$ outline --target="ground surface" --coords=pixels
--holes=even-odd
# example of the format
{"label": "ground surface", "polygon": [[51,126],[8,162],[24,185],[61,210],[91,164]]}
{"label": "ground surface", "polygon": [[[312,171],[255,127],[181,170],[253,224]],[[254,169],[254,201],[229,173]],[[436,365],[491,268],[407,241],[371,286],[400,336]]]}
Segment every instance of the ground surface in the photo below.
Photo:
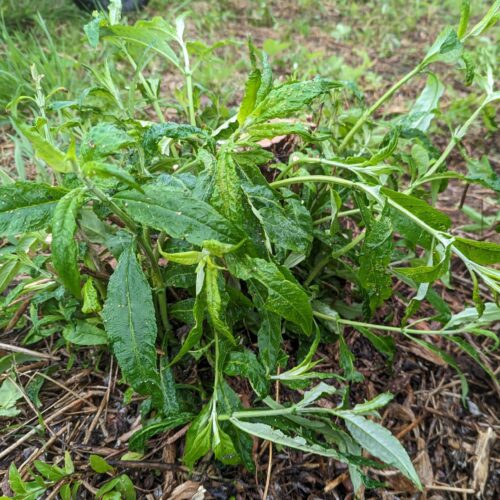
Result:
{"label": "ground surface", "polygon": [[[5,472],[13,460],[24,474],[34,459],[60,460],[65,450],[70,450],[84,482],[80,497],[91,496],[104,477],[91,473],[87,464],[90,453],[104,456],[113,465],[128,471],[142,498],[158,498],[161,492],[167,499],[204,498],[230,498],[261,498],[267,475],[269,445],[256,441],[254,451],[257,472],[253,475],[236,468],[219,468],[210,460],[202,461],[192,474],[179,464],[185,428],[153,439],[148,454],[135,463],[117,463],[127,449],[127,441],[139,424],[139,400],[124,406],[124,389],[116,366],[108,356],[97,357],[95,349],[80,350],[77,358],[63,348],[58,350],[58,359],[47,359],[17,368],[24,386],[43,368],[45,381],[40,394],[45,430],[38,427],[34,410],[25,404],[21,415],[0,431],[0,490],[8,491]],[[320,2],[315,0],[270,2],[224,1],[217,7],[211,2],[165,2],[155,0],[147,12],[172,17],[189,7],[194,11],[190,32],[197,37],[214,41],[222,37],[243,42],[248,34],[270,53],[279,74],[310,76],[318,73],[335,78],[353,78],[367,93],[367,100],[376,97],[417,61],[444,23],[458,21],[457,2]],[[471,385],[466,404],[462,404],[459,377],[438,358],[412,344],[398,338],[396,359],[390,367],[357,332],[351,332],[347,339],[358,360],[357,368],[366,379],[353,387],[353,399],[358,402],[387,390],[396,395],[383,414],[383,421],[408,449],[427,488],[424,494],[417,494],[409,483],[390,471],[382,474],[388,488],[367,493],[367,498],[470,498],[481,489],[487,499],[500,498],[500,442],[495,444],[494,435],[500,431],[499,388],[462,354],[454,352]],[[352,490],[345,468],[331,460],[274,449],[269,498],[351,498]],[[236,102],[246,74],[245,64],[240,58],[241,51],[229,45],[221,56],[227,58],[227,75],[219,74],[214,85]],[[500,139],[479,123],[463,147],[474,150],[476,158],[487,151],[495,168],[500,169],[499,155]],[[440,205],[460,227],[471,223],[460,208],[464,186],[452,182],[441,198]],[[441,293],[457,311],[470,301],[471,282],[459,268],[453,289],[442,287]],[[499,210],[493,192],[475,187],[466,194],[465,203],[487,218]],[[15,169],[15,148],[6,123],[1,132],[2,168]],[[455,106],[457,118],[467,113],[467,106],[460,107],[459,98],[466,94],[456,74],[450,72],[449,78],[457,82],[452,94],[446,96],[444,108]],[[416,96],[425,82],[417,79],[390,102],[388,112],[406,104],[408,96]],[[394,323],[403,315],[407,291],[400,282],[398,292],[387,307],[393,311]],[[320,353],[326,361],[322,367],[335,371],[338,357],[335,346],[328,346]],[[0,336],[0,342],[19,345],[25,331],[8,328]],[[480,239],[496,239],[495,231],[487,228],[479,233]],[[495,372],[500,365],[497,353],[486,360]],[[50,352],[54,339],[48,338],[36,350]],[[64,29],[79,29],[78,14],[72,13],[75,21]],[[166,74],[163,86],[175,86],[175,80]],[[459,157],[452,158],[458,171],[463,168]],[[29,303],[20,304],[20,314],[25,314]]]}

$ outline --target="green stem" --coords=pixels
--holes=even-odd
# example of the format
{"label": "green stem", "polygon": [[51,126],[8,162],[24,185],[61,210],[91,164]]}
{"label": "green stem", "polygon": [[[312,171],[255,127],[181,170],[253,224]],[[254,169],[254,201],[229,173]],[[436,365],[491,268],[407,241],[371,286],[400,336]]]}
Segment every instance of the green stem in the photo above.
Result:
{"label": "green stem", "polygon": [[422,70],[422,63],[421,63],[403,77],[397,82],[386,92],[368,109],[360,117],[344,138],[339,147],[340,152],[344,150],[349,144],[351,140],[356,133],[364,124],[376,110],[392,97],[394,93],[414,76]]}
{"label": "green stem", "polygon": [[[361,211],[358,209],[351,209],[346,211],[340,212],[337,214],[337,218],[339,218],[358,214]],[[312,225],[319,225],[325,222],[331,221],[332,217],[333,216],[329,215],[324,217],[323,217],[314,221]]]}
{"label": "green stem", "polygon": [[165,291],[165,285],[163,281],[163,277],[159,266],[150,243],[141,232],[137,224],[104,192],[98,187],[93,184],[91,180],[83,176],[76,162],[73,162],[74,169],[86,185],[90,191],[94,193],[97,198],[106,205],[122,220],[129,230],[135,234],[141,247],[150,261],[152,273],[152,279],[157,299],[160,317],[165,333],[171,332],[171,326],[168,320],[168,306]]}
{"label": "green stem", "polygon": [[343,255],[349,251],[353,248],[360,242],[364,239],[365,235],[365,230],[359,234],[350,242],[346,245],[338,250],[331,253],[327,255],[317,263],[311,271],[304,284],[307,288],[310,284],[317,276],[327,264],[331,259],[335,259]]}
{"label": "green stem", "polygon": [[194,106],[193,90],[192,73],[190,66],[190,62],[186,44],[183,41],[181,44],[184,61],[184,74],[186,82],[188,104],[190,124],[193,126],[196,126],[196,122]]}
{"label": "green stem", "polygon": [[486,97],[481,104],[476,110],[467,120],[453,135],[447,146],[438,159],[421,179],[417,180],[406,192],[411,193],[414,188],[429,181],[435,179],[430,179],[433,175],[441,167],[455,147],[466,134],[468,129],[483,109],[490,101],[489,96]]}
{"label": "green stem", "polygon": [[423,330],[401,327],[389,326],[369,323],[354,321],[327,315],[317,311],[313,311],[313,315],[321,319],[332,321],[349,326],[373,329],[401,333],[423,335],[453,335],[467,331],[466,329],[448,330]]}
{"label": "green stem", "polygon": [[157,97],[151,89],[149,84],[143,75],[141,70],[139,70],[137,64],[128,51],[123,43],[122,48],[129,62],[134,70],[137,74],[141,83],[143,86],[151,102],[160,122],[165,122],[165,119],[158,101]]}
{"label": "green stem", "polygon": [[[298,183],[315,182],[337,184],[359,191],[361,191],[380,202],[382,201],[370,188],[369,186],[359,182],[355,182],[345,179],[333,176],[313,175],[309,176],[299,176],[272,182],[269,186],[276,187]],[[442,233],[436,230],[430,226],[406,209],[390,198],[385,198],[388,204],[395,208],[406,216],[427,232],[444,244],[447,243],[447,237]]]}

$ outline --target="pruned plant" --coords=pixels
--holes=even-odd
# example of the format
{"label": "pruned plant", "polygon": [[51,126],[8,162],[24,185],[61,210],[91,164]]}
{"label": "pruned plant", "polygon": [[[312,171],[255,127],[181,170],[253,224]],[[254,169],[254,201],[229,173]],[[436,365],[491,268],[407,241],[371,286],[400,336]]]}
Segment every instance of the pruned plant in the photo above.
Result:
{"label": "pruned plant", "polygon": [[[219,47],[185,41],[183,17],[173,27],[160,18],[122,25],[116,8],[109,17],[97,16],[84,29],[91,47],[106,45],[110,59],[130,68],[129,88],[117,88],[111,63],[91,69],[96,83],[75,100],[59,101],[57,91],[45,96],[38,84],[36,97],[18,97],[10,106],[13,125],[32,144],[38,179],[6,182],[0,188],[0,235],[8,241],[1,254],[0,291],[5,326],[23,298],[31,297],[26,345],[57,334],[56,346],[109,346],[132,390],[143,396],[144,427],[129,440],[132,450],[143,450],[152,435],[190,423],[182,459],[190,467],[209,452],[224,464],[242,464],[253,470],[252,436],[347,463],[355,490],[380,484],[366,474],[381,463],[394,467],[420,488],[420,481],[408,455],[396,438],[376,421],[378,411],[393,398],[389,392],[355,405],[351,385],[363,379],[346,339],[345,328],[353,328],[390,362],[396,353],[395,341],[404,337],[440,356],[459,373],[465,398],[468,383],[452,355],[432,341],[439,335],[471,357],[494,379],[496,375],[468,339],[477,336],[489,337],[492,350],[499,342],[490,326],[500,318],[497,295],[500,290],[500,245],[455,235],[449,217],[434,206],[449,179],[482,184],[499,192],[498,180],[486,158],[466,158],[471,168],[467,175],[447,169],[446,159],[459,145],[471,124],[499,98],[490,69],[474,68],[474,56],[464,48],[498,18],[498,0],[478,24],[468,27],[468,2],[464,2],[459,28],[445,28],[418,65],[367,108],[363,106],[359,90],[347,82],[322,79],[275,82],[267,56],[249,43],[251,69],[237,113],[225,117],[215,98],[203,106],[199,97],[210,93],[196,84],[196,69]],[[440,153],[434,145],[431,125],[445,87],[433,70],[436,62],[462,67],[466,82],[481,87],[483,96],[471,118],[454,130],[447,147]],[[474,306],[453,315],[433,286],[440,280],[453,286],[453,263],[459,261],[469,273]],[[409,79],[425,75],[428,83],[407,113],[382,120],[374,115]],[[147,64],[159,57],[183,79],[169,107],[176,110],[176,119],[167,119],[160,78],[150,73]],[[397,324],[371,320],[392,298],[396,278],[409,290],[405,316]],[[267,146],[270,140],[284,135],[298,138],[279,160]],[[337,368],[324,370],[318,347],[332,342],[338,346],[338,360],[329,360]],[[423,303],[441,326],[433,331],[421,327],[417,314]],[[245,381],[253,391],[252,407],[243,407],[235,380]],[[280,400],[272,397],[274,382],[286,388]],[[26,108],[36,115],[27,122]],[[33,69],[35,83],[43,78]]]}

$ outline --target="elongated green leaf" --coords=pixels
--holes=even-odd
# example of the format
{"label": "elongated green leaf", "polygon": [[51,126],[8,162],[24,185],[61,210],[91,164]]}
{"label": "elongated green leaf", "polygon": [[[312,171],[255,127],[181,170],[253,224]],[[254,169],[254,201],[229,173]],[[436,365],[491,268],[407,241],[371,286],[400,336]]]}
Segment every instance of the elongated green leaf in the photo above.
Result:
{"label": "elongated green leaf", "polygon": [[434,117],[434,112],[438,106],[439,101],[444,91],[444,86],[434,73],[429,73],[426,85],[410,110],[409,114],[403,119],[403,126],[420,130],[425,133],[429,127],[431,122]]}
{"label": "elongated green leaf", "polygon": [[383,217],[378,220],[373,222],[366,235],[359,260],[360,266],[358,277],[359,281],[368,294],[370,306],[372,312],[384,302],[392,293],[392,283],[388,268],[391,258],[393,245],[392,242],[392,225],[391,220],[387,217]]}
{"label": "elongated green leaf", "polygon": [[205,315],[206,303],[206,296],[203,290],[196,298],[194,304],[192,314],[194,317],[195,324],[194,325],[188,334],[181,348],[171,362],[171,365],[177,362],[195,346],[196,346],[202,337],[203,333],[203,323]]}
{"label": "elongated green leaf", "polygon": [[14,279],[22,268],[23,264],[16,258],[13,258],[8,260],[0,266],[0,293],[4,292]]}
{"label": "elongated green leaf", "polygon": [[359,415],[347,411],[338,413],[344,420],[349,431],[353,438],[365,449],[371,454],[384,462],[397,468],[420,489],[423,489],[419,478],[407,453],[397,439],[386,429],[378,424]]}
{"label": "elongated green leaf", "polygon": [[466,179],[483,185],[492,189],[498,193],[500,193],[500,175],[494,171],[487,157],[482,155],[481,159],[469,159],[467,162],[468,173]]}
{"label": "elongated green leaf", "polygon": [[436,40],[429,50],[424,58],[423,63],[425,66],[435,62],[454,63],[460,56],[463,48],[462,44],[458,38],[457,34],[453,28],[449,27],[443,30],[438,36]]}
{"label": "elongated green leaf", "polygon": [[194,138],[207,138],[207,134],[201,129],[192,125],[175,123],[176,122],[164,122],[166,123],[156,124],[148,128],[144,134],[142,141],[142,145],[147,155],[154,156],[159,153],[158,142],[165,137],[178,140]]}
{"label": "elongated green leaf", "polygon": [[236,165],[231,155],[225,151],[221,151],[218,157],[215,169],[214,191],[211,200],[211,204],[224,216],[232,222],[238,224],[242,221],[243,217],[242,194],[240,186],[240,182],[236,172]]}
{"label": "elongated green leaf", "polygon": [[78,320],[75,325],[68,325],[63,331],[63,336],[65,340],[73,344],[83,346],[87,346],[104,345],[108,343],[108,338],[105,331],[91,323],[86,321]]}
{"label": "elongated green leaf", "polygon": [[500,17],[500,0],[495,0],[494,2],[486,14],[471,30],[469,34],[471,36],[479,36],[489,28],[497,22]]}
{"label": "elongated green leaf", "polygon": [[191,468],[197,460],[198,460],[209,452],[212,446],[212,422],[210,418],[211,414],[212,403],[205,405],[201,412],[193,421],[186,435],[186,441],[183,458],[184,463]]}
{"label": "elongated green leaf", "polygon": [[242,351],[234,351],[230,352],[223,370],[227,375],[234,376],[243,376],[247,378],[258,396],[262,398],[267,395],[269,388],[269,382],[264,369],[253,352],[246,349]]}
{"label": "elongated green leaf", "polygon": [[143,192],[142,187],[137,182],[132,175],[122,168],[112,164],[98,161],[88,161],[82,167],[82,171],[87,176],[96,176],[104,178],[113,178],[119,180],[129,187],[136,189],[141,192]]}
{"label": "elongated green leaf", "polygon": [[0,187],[0,236],[14,235],[44,228],[50,223],[52,214],[58,202],[68,191],[64,189],[52,187],[46,184],[20,181]]}
{"label": "elongated green leaf", "polygon": [[101,37],[105,38],[122,40],[141,47],[147,50],[153,50],[157,52],[178,68],[181,69],[178,57],[172,49],[168,42],[175,39],[176,35],[168,23],[159,17],[155,17],[150,21],[138,21],[134,26],[118,25],[109,26],[100,30]]}
{"label": "elongated green leaf", "polygon": [[180,414],[172,415],[163,419],[159,422],[145,426],[144,428],[134,433],[129,440],[129,448],[133,451],[141,452],[145,449],[147,440],[155,435],[183,425],[192,420],[193,415],[189,413],[178,413]]}
{"label": "elongated green leaf", "polygon": [[240,261],[238,266],[234,270],[241,278],[246,280],[252,278],[260,282],[267,288],[268,294],[265,304],[265,308],[300,326],[304,332],[309,336],[312,332],[312,308],[306,293],[296,282],[292,281],[272,262],[257,258],[248,258],[244,261]]}
{"label": "elongated green leaf", "polygon": [[150,287],[136,258],[134,247],[130,245],[123,250],[108,286],[108,295],[103,312],[105,327],[114,352],[124,376],[134,389],[141,394],[150,395],[157,404],[161,404],[162,400],[155,342],[157,334],[155,311]]}
{"label": "elongated green leaf", "polygon": [[72,168],[70,162],[66,160],[66,155],[59,149],[39,134],[36,130],[21,124],[17,124],[23,134],[32,144],[36,155],[55,171],[63,173],[71,172]]}
{"label": "elongated green leaf", "polygon": [[387,188],[381,188],[382,193],[399,206],[410,212],[431,227],[438,230],[445,231],[451,227],[451,221],[449,217],[422,200],[413,196],[391,190]]}
{"label": "elongated green leaf", "polygon": [[245,88],[245,93],[238,114],[238,121],[241,126],[244,122],[247,116],[252,112],[255,107],[257,96],[258,91],[261,84],[261,71],[255,68],[251,72],[246,83]]}
{"label": "elongated green leaf", "polygon": [[219,273],[217,268],[209,260],[205,269],[205,288],[207,308],[208,314],[213,327],[219,333],[225,336],[232,344],[236,344],[236,340],[234,338],[230,328],[224,320],[222,316],[222,302],[219,287]]}
{"label": "elongated green leaf", "polygon": [[185,239],[191,243],[200,245],[206,240],[216,240],[227,243],[236,243],[242,240],[242,236],[236,228],[213,208],[206,203],[195,198],[178,189],[160,185],[149,185],[144,187],[145,195],[134,191],[126,191],[118,194],[115,199],[129,214],[136,221],[147,226],[164,231],[172,237]]}
{"label": "elongated green leaf", "polygon": [[99,160],[117,152],[121,149],[129,145],[134,144],[135,140],[124,131],[112,123],[100,123],[89,130],[84,137],[80,149],[80,154],[85,162],[89,162],[95,160]]}
{"label": "elongated green leaf", "polygon": [[51,243],[53,265],[66,288],[77,297],[81,297],[81,278],[78,265],[78,248],[74,237],[77,227],[76,216],[83,199],[83,192],[81,188],[77,188],[64,196],[58,203],[55,209],[52,220],[52,245]]}
{"label": "elongated green leaf", "polygon": [[262,284],[249,282],[249,288],[256,306],[261,316],[261,320],[258,335],[259,359],[263,364],[268,374],[274,373],[281,348],[281,319],[279,315],[265,309],[264,305],[266,297]]}
{"label": "elongated green leaf", "polygon": [[465,238],[456,237],[454,241],[454,246],[460,251],[469,259],[479,264],[487,265],[500,263],[500,245],[493,242],[477,241]]}
{"label": "elongated green leaf", "polygon": [[280,430],[274,428],[267,424],[246,421],[233,417],[229,419],[231,423],[241,430],[250,434],[277,444],[299,450],[308,453],[312,453],[333,458],[336,460],[348,463],[351,457],[347,458],[341,453],[332,448],[326,448],[317,444],[308,444],[306,440],[300,436],[291,436],[284,433]]}
{"label": "elongated green leaf", "polygon": [[290,116],[301,109],[306,105],[319,96],[333,89],[343,87],[343,83],[319,78],[302,82],[296,82],[284,84],[271,90],[250,115],[249,118],[253,123],[265,121],[274,118],[285,118]]}

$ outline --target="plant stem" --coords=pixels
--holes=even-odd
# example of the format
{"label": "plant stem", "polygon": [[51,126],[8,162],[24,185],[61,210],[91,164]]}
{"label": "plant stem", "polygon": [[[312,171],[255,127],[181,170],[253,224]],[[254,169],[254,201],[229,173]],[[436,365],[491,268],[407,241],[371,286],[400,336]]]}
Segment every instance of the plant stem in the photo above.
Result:
{"label": "plant stem", "polygon": [[163,277],[159,266],[150,243],[144,236],[135,222],[104,192],[92,183],[89,179],[82,175],[77,163],[73,162],[74,168],[79,174],[79,176],[87,186],[89,190],[95,194],[97,198],[109,207],[125,224],[137,237],[139,243],[151,263],[152,279],[155,290],[160,317],[164,331],[167,335],[171,330],[171,326],[168,319],[168,306],[165,291],[165,285],[163,281]]}
{"label": "plant stem", "polygon": [[[360,209],[352,209],[340,212],[337,214],[337,218],[339,218],[357,214],[360,213]],[[327,222],[331,220],[331,215],[330,215],[323,217],[314,221],[312,225],[319,225],[325,222]]]}
{"label": "plant stem", "polygon": [[349,326],[373,329],[407,334],[428,335],[453,335],[467,331],[466,329],[448,330],[423,330],[383,325],[348,320],[327,315],[317,311],[313,311],[313,315],[321,319],[332,321]]}
{"label": "plant stem", "polygon": [[312,282],[331,259],[335,259],[343,255],[349,251],[353,248],[360,242],[364,239],[365,235],[365,230],[359,234],[350,242],[343,247],[338,250],[331,253],[327,255],[316,264],[303,284],[307,287]]}
{"label": "plant stem", "polygon": [[422,63],[420,63],[397,82],[386,92],[368,109],[360,117],[344,138],[339,147],[339,151],[342,152],[349,144],[351,140],[356,133],[376,110],[389,99],[391,98],[394,93],[414,76],[422,70]]}
{"label": "plant stem", "polygon": [[187,94],[189,113],[190,124],[193,126],[196,126],[196,120],[195,115],[193,94],[192,73],[190,66],[189,56],[186,45],[182,40],[181,44],[184,61],[184,74],[186,82]]}
{"label": "plant stem", "polygon": [[481,104],[467,120],[453,135],[445,149],[437,160],[421,179],[417,180],[406,192],[411,193],[414,188],[429,181],[433,174],[438,171],[457,144],[465,135],[468,129],[483,109],[490,101],[489,96],[486,97]]}

